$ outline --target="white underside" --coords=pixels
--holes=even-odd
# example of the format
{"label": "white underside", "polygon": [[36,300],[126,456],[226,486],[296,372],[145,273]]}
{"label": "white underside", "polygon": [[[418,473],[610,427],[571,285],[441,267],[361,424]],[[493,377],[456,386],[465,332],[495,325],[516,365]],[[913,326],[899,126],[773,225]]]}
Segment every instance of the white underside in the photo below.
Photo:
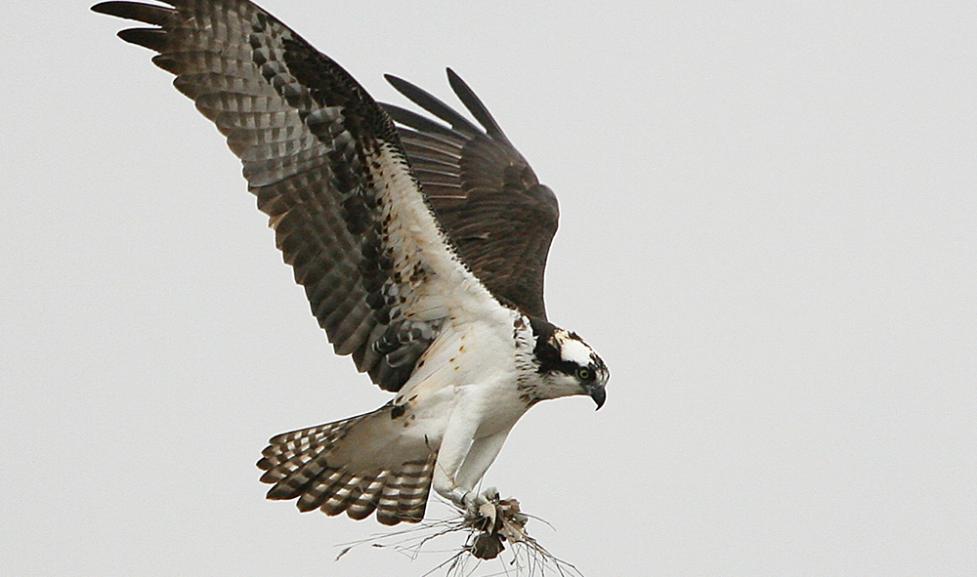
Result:
{"label": "white underside", "polygon": [[454,326],[427,351],[425,366],[412,377],[397,398],[408,403],[408,415],[416,415],[416,419],[403,428],[402,436],[438,450],[439,454],[434,478],[434,489],[443,496],[457,499],[474,488],[496,457],[509,431],[527,409],[527,402],[520,398],[514,361],[516,354],[511,327],[517,313],[509,311],[511,321],[506,323],[469,322]]}
{"label": "white underside", "polygon": [[[396,397],[395,404],[404,406],[403,414],[393,419],[389,412],[382,412],[354,428],[338,449],[335,457],[353,470],[396,469],[401,463],[422,458],[434,451],[439,453],[435,477],[435,490],[447,498],[452,491],[468,492],[477,484],[496,457],[508,432],[528,408],[516,385],[517,375],[513,361],[515,354],[511,328],[496,323],[476,322],[450,323],[423,357],[424,366],[413,374]],[[513,318],[518,313],[507,311]]]}
{"label": "white underside", "polygon": [[438,319],[443,323],[438,337],[421,358],[422,363],[398,393],[394,404],[404,406],[404,414],[394,419],[386,411],[354,428],[337,450],[339,460],[352,469],[394,468],[401,463],[423,457],[436,450],[439,454],[434,479],[434,490],[448,498],[472,489],[495,458],[509,430],[528,408],[517,387],[516,346],[513,337],[513,324],[520,314],[501,305],[448,248],[436,221],[400,162],[383,146],[380,151],[380,180],[386,183],[382,205],[393,217],[388,228],[395,265],[402,273],[421,263],[427,272],[425,282],[403,287],[408,301],[402,306],[405,317],[420,320]]}

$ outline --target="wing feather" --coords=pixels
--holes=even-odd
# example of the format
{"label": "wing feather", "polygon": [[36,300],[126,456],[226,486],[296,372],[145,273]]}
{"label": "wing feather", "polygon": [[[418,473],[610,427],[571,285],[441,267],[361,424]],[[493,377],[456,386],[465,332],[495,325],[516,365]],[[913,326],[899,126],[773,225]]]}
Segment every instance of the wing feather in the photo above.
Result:
{"label": "wing feather", "polygon": [[556,197],[549,188],[541,184],[524,158],[512,145],[483,103],[457,74],[447,69],[449,84],[461,102],[482,127],[478,127],[436,97],[403,79],[387,75],[387,80],[408,99],[447,125],[392,104],[382,105],[397,124],[412,166],[443,229],[455,247],[459,256],[496,298],[512,305],[531,316],[546,318],[543,290],[545,266],[552,239],[558,227],[559,209]]}
{"label": "wing feather", "polygon": [[[393,121],[347,72],[265,11],[246,0],[168,0],[167,7],[131,2],[106,2],[92,7],[95,11],[149,24],[155,28],[132,28],[118,33],[123,40],[155,50],[154,64],[176,75],[175,88],[195,101],[198,110],[213,121],[243,165],[243,172],[260,210],[267,214],[284,261],[292,266],[295,280],[304,287],[312,310],[338,354],[351,354],[358,368],[384,389],[398,390],[410,374],[417,359],[438,334],[446,317],[461,310],[500,309],[499,304],[455,256],[411,173]],[[423,168],[428,176],[446,179],[443,186],[450,187],[458,172],[455,166],[461,150],[449,130],[432,154],[440,161]]]}

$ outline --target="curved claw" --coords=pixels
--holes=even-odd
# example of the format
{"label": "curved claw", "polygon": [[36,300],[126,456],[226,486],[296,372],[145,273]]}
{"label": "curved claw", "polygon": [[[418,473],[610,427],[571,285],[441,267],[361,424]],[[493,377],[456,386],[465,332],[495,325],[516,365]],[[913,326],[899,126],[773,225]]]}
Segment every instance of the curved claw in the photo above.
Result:
{"label": "curved claw", "polygon": [[501,498],[498,489],[495,487],[488,487],[483,490],[480,496],[482,498],[487,502],[490,501],[497,501]]}
{"label": "curved claw", "polygon": [[464,505],[465,515],[468,519],[475,520],[482,520],[487,523],[487,527],[494,527],[496,519],[498,515],[497,507],[500,499],[498,490],[494,487],[489,487],[480,493],[472,492],[466,493],[464,497]]}

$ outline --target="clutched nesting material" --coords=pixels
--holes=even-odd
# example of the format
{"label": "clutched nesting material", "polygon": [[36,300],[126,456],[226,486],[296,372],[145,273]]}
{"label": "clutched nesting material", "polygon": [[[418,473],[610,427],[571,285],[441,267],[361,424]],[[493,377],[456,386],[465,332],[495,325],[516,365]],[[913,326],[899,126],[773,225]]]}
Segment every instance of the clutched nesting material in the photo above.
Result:
{"label": "clutched nesting material", "polygon": [[473,575],[478,563],[499,558],[507,565],[506,575],[530,577],[550,574],[564,577],[583,576],[573,565],[555,557],[527,533],[526,526],[531,517],[521,511],[519,500],[512,498],[503,500],[495,493],[473,512],[452,508],[457,514],[451,518],[434,521],[424,521],[410,528],[378,535],[349,544],[340,552],[337,560],[357,546],[367,544],[374,548],[389,548],[415,559],[432,552],[422,551],[427,544],[440,537],[458,533],[467,533],[465,543],[452,554],[423,575],[432,576],[443,570],[446,577]]}
{"label": "clutched nesting material", "polygon": [[495,497],[480,506],[476,515],[466,519],[469,523],[469,527],[473,532],[473,536],[467,546],[474,557],[484,560],[495,559],[505,548],[504,542],[517,543],[523,543],[532,540],[528,535],[525,528],[529,518],[521,512],[518,500],[514,499],[501,499],[496,493]]}

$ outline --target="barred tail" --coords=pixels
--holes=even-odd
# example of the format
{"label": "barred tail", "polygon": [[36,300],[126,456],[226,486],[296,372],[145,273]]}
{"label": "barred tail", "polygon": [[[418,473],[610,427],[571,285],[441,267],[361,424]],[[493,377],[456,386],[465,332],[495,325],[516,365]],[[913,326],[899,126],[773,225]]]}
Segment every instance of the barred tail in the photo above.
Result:
{"label": "barred tail", "polygon": [[[426,451],[423,455],[407,455],[404,461],[397,459],[382,466],[365,467],[350,462],[363,435],[356,433],[354,441],[346,438],[354,430],[370,438],[371,424],[378,434],[386,432],[390,409],[389,405],[370,413],[331,423],[281,434],[272,438],[256,465],[265,472],[260,481],[273,485],[266,497],[275,500],[288,500],[298,498],[296,505],[301,512],[318,509],[331,516],[346,512],[352,519],[364,519],[375,511],[379,522],[389,525],[405,522],[417,522],[423,519],[430,490],[437,452]],[[380,437],[377,442],[382,445],[386,442]],[[360,447],[364,451],[369,451],[370,447]]]}

